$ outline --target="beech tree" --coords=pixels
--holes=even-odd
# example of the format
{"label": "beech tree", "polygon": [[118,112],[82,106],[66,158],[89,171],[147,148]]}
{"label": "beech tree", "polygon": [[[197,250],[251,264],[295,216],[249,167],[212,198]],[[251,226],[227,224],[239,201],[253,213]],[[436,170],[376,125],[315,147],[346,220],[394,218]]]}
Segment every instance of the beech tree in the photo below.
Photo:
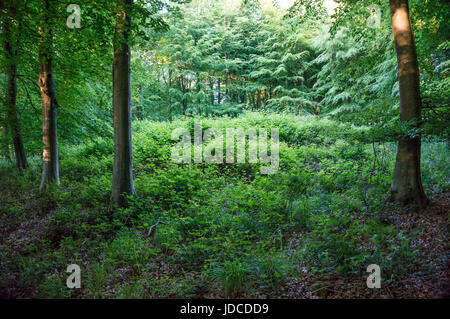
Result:
{"label": "beech tree", "polygon": [[15,1],[11,1],[6,9],[9,14],[5,15],[3,23],[4,39],[4,48],[6,65],[7,83],[7,87],[5,101],[8,125],[10,129],[15,155],[17,168],[21,174],[23,169],[27,168],[27,161],[25,153],[25,150],[22,138],[20,125],[18,117],[16,104],[17,98],[17,59],[16,54],[17,48],[18,30],[14,26],[13,20],[16,19],[17,10]]}
{"label": "beech tree", "polygon": [[58,106],[55,93],[54,78],[52,67],[52,31],[50,25],[50,21],[51,8],[50,4],[51,0],[42,0],[42,20],[39,29],[40,38],[39,47],[39,85],[41,94],[42,108],[42,122],[43,144],[43,168],[40,189],[44,189],[48,183],[53,182],[60,183],[59,176],[58,141],[57,134],[57,110]]}
{"label": "beech tree", "polygon": [[127,202],[126,195],[132,195],[135,191],[134,189],[132,167],[132,144],[131,123],[132,119],[131,112],[131,50],[128,41],[130,37],[131,17],[130,12],[133,0],[117,0],[116,24],[114,42],[113,80],[114,144],[114,160],[112,190],[112,202],[121,206],[125,206]]}
{"label": "beech tree", "polygon": [[[418,63],[413,32],[409,14],[409,5],[408,0],[390,0],[390,9],[392,25],[392,29],[394,38],[398,64],[398,70],[400,93],[400,121],[407,123],[411,123],[416,129],[420,125],[422,108],[420,91]],[[420,167],[421,145],[421,139],[420,134],[417,129],[417,133],[409,134],[405,136],[401,136],[398,142],[398,148],[394,173],[391,191],[393,200],[405,204],[415,203],[422,207],[426,206],[427,202],[427,198],[422,187]]]}
{"label": "beech tree", "polygon": [[[398,139],[398,148],[390,195],[391,200],[404,205],[413,204],[424,207],[428,202],[422,186],[420,169],[421,143],[420,129],[421,121],[422,106],[419,77],[420,79],[419,67],[413,31],[410,17],[409,0],[389,0],[390,9],[391,25],[397,59],[397,66],[400,102],[400,119],[402,130],[401,135]],[[355,10],[365,7],[369,8],[374,2],[365,0],[341,0],[337,2],[341,5],[335,17],[340,22],[335,25],[343,24],[356,33],[362,34],[369,31],[367,24],[363,25],[353,22]],[[343,86],[343,92],[337,96],[331,95],[323,100],[328,103],[330,99],[336,102],[342,102],[336,97],[342,97],[342,100],[346,100],[342,109],[347,110],[358,110],[358,104],[367,104],[371,102],[362,103],[360,95],[356,97],[350,89]],[[391,82],[389,69],[393,70],[395,66],[395,58],[392,65],[387,58],[381,65],[377,65],[381,70],[385,70],[382,81],[377,80],[377,87],[369,91],[384,93],[388,89]],[[358,55],[358,50],[350,43],[348,52],[350,57]],[[389,113],[387,109],[383,107],[382,114],[378,113],[377,118]],[[326,92],[327,87],[322,82],[320,86],[322,86],[321,90]],[[370,79],[365,79],[359,83],[371,83]],[[346,72],[350,73],[351,66],[346,68]],[[376,107],[380,108],[380,103],[375,103]],[[348,87],[352,86],[351,82]]]}

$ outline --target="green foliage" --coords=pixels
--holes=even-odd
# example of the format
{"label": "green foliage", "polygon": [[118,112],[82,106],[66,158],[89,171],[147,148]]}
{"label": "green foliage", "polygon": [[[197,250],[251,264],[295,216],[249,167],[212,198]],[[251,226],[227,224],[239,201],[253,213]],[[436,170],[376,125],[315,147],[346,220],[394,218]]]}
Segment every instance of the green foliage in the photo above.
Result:
{"label": "green foliage", "polygon": [[232,262],[228,262],[224,263],[223,267],[215,269],[212,272],[211,278],[215,281],[219,281],[222,285],[224,290],[225,296],[230,297],[234,297],[238,295],[246,288],[248,272],[246,264],[236,260]]}
{"label": "green foliage", "polygon": [[[186,118],[170,122],[135,121],[135,184],[138,193],[130,199],[130,207],[110,212],[109,201],[111,178],[109,174],[113,155],[108,143],[101,138],[82,145],[64,146],[61,151],[66,174],[60,187],[42,193],[28,208],[8,199],[37,184],[40,167],[38,161],[31,161],[31,169],[23,176],[12,176],[6,173],[12,163],[2,162],[0,186],[9,193],[2,193],[2,223],[19,225],[37,210],[43,216],[48,216],[48,228],[28,245],[29,257],[21,257],[4,267],[20,278],[18,285],[39,287],[38,294],[44,297],[73,297],[62,285],[64,278],[51,274],[56,264],[61,270],[69,264],[90,261],[84,267],[82,297],[192,297],[212,293],[227,297],[248,296],[273,296],[293,278],[299,278],[300,267],[306,267],[313,276],[336,274],[355,276],[371,263],[383,265],[383,279],[394,280],[404,275],[415,262],[419,251],[412,245],[411,234],[399,232],[384,222],[381,212],[390,181],[394,162],[395,144],[367,143],[367,129],[309,116],[251,113],[246,113],[236,118],[201,119],[204,128],[213,127],[221,130],[227,127],[278,127],[280,131],[280,170],[276,175],[260,176],[258,163],[237,165],[175,164],[170,161],[170,150],[174,142],[169,138],[173,127],[191,128],[194,120]],[[435,191],[448,189],[448,149],[445,142],[423,142],[423,156],[424,188]]]}
{"label": "green foliage", "polygon": [[[423,122],[419,128],[399,124],[397,63],[391,33],[387,1],[343,0],[331,20],[319,0],[298,0],[289,12],[281,9],[271,1],[224,1],[220,0],[166,1],[136,1],[132,9],[132,52],[133,170],[136,194],[129,197],[129,207],[118,209],[110,205],[114,144],[113,139],[111,66],[115,15],[115,1],[82,1],[82,29],[68,29],[64,22],[68,0],[53,2],[51,25],[53,30],[55,83],[58,102],[58,136],[60,147],[61,185],[50,185],[46,191],[37,191],[42,165],[41,97],[37,84],[39,27],[42,16],[40,0],[17,1],[17,15],[0,9],[0,22],[10,19],[15,24],[18,72],[17,108],[30,167],[21,175],[13,170],[14,152],[5,107],[5,93],[0,98],[0,284],[44,298],[129,298],[280,297],[290,281],[306,276],[358,276],[371,263],[382,265],[384,281],[393,281],[409,273],[421,252],[414,240],[418,230],[400,232],[383,216],[394,164],[395,142],[398,134],[423,135],[422,159],[423,185],[431,196],[450,190],[448,131],[449,112],[448,7],[437,1],[410,0],[412,21],[416,36],[423,102]],[[203,129],[215,128],[224,133],[227,127],[280,129],[280,165],[278,173],[264,177],[260,174],[261,162],[238,164],[175,164],[171,159],[172,131],[183,127],[193,133],[195,120],[202,121]],[[65,288],[65,267],[73,262],[82,266],[82,290],[74,291]],[[382,17],[379,28],[367,28],[367,4],[380,4]],[[5,68],[9,64],[0,45],[0,86],[6,88]]]}
{"label": "green foliage", "polygon": [[106,248],[106,262],[116,265],[127,265],[138,269],[143,267],[146,263],[148,259],[157,254],[157,250],[148,248],[138,232],[132,230],[124,229],[119,232],[116,237]]}

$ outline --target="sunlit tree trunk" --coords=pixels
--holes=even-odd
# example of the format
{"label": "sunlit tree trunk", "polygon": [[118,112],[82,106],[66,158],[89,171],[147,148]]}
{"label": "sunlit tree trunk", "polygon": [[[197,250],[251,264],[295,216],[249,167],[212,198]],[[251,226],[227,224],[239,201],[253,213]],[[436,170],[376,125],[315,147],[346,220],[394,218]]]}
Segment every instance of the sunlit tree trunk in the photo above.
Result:
{"label": "sunlit tree trunk", "polygon": [[50,0],[45,0],[42,2],[43,8],[43,13],[44,17],[39,28],[40,37],[39,54],[39,63],[40,67],[39,78],[39,85],[41,93],[42,106],[43,138],[43,168],[40,189],[44,189],[48,183],[55,182],[59,185],[59,165],[58,150],[57,127],[57,104],[54,85],[54,80],[52,68],[52,34],[49,26],[50,6]]}
{"label": "sunlit tree trunk", "polygon": [[117,0],[116,26],[114,44],[113,81],[113,99],[114,121],[114,161],[113,172],[112,195],[111,199],[113,203],[123,207],[127,205],[127,195],[133,195],[135,191],[134,189],[132,169],[132,145],[131,122],[131,50],[128,42],[130,33],[131,19],[129,12],[131,10],[132,0]]}
{"label": "sunlit tree trunk", "polygon": [[[420,125],[421,117],[421,102],[418,64],[413,32],[409,15],[409,7],[408,0],[390,0],[390,7],[393,33],[398,63],[398,70],[400,89],[400,118],[402,122],[410,123],[416,126]],[[402,204],[410,204],[414,203],[422,207],[426,206],[427,199],[422,186],[420,168],[421,142],[419,133],[414,136],[403,136],[399,138],[397,155],[391,191],[391,199]]]}
{"label": "sunlit tree trunk", "polygon": [[[7,79],[7,88],[5,100],[8,126],[9,126],[15,153],[16,161],[16,165],[20,173],[22,174],[22,170],[27,167],[27,161],[19,123],[16,104],[17,92],[17,64],[14,45],[13,45],[15,36],[11,27],[10,17],[6,17],[4,22],[4,44]],[[12,1],[8,9],[11,16],[15,16],[16,10]]]}

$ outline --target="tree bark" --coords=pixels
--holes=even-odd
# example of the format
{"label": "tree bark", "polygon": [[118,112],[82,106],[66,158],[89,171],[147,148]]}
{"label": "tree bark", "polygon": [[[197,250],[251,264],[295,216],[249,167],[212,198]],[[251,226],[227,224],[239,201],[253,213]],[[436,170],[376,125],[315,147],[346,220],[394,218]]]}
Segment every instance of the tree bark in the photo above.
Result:
{"label": "tree bark", "polygon": [[114,44],[113,81],[113,99],[114,121],[114,161],[113,172],[112,195],[111,199],[113,203],[122,207],[127,205],[127,195],[132,195],[135,193],[133,181],[132,164],[132,144],[131,121],[131,50],[128,42],[130,33],[131,19],[129,11],[133,2],[132,0],[117,0],[116,26]]}
{"label": "tree bark", "polygon": [[220,106],[221,102],[221,98],[222,100],[221,93],[221,85],[220,76],[217,81],[217,85],[218,99],[218,103]]}
{"label": "tree bark", "polygon": [[140,101],[140,105],[137,106],[136,110],[137,116],[135,117],[139,120],[142,120],[143,118],[143,111],[144,97],[143,86],[141,83],[139,87]]}
{"label": "tree bark", "polygon": [[169,121],[173,120],[172,119],[172,107],[171,98],[171,94],[170,90],[172,86],[172,72],[170,68],[168,72],[168,78],[169,76],[168,82],[169,84],[167,88],[168,104],[168,113]]}
{"label": "tree bark", "polygon": [[40,37],[39,54],[39,63],[40,67],[39,80],[39,85],[41,93],[42,106],[43,136],[43,168],[40,189],[44,189],[46,185],[53,182],[60,183],[59,176],[59,161],[58,150],[57,127],[57,103],[54,84],[54,78],[52,68],[52,33],[49,25],[50,7],[50,0],[43,0],[43,13],[44,17],[39,28]]}
{"label": "tree bark", "polygon": [[[16,102],[17,98],[17,64],[14,46],[13,44],[15,36],[11,27],[10,18],[6,16],[4,26],[4,44],[6,65],[7,81],[7,89],[5,101],[6,101],[7,120],[10,130],[16,158],[16,165],[21,175],[23,170],[27,168],[27,161],[21,133],[20,124],[18,119]],[[16,11],[12,2],[9,9],[10,16],[15,16]]]}
{"label": "tree bark", "polygon": [[[418,127],[421,120],[421,102],[419,78],[419,71],[416,51],[413,32],[410,20],[408,0],[390,0],[390,8],[393,33],[398,63],[398,70],[400,89],[400,120]],[[429,203],[422,187],[420,168],[421,142],[420,134],[413,136],[403,136],[399,138],[396,162],[394,172],[394,176],[391,189],[391,199],[396,202],[403,204],[416,204],[423,208]]]}
{"label": "tree bark", "polygon": [[214,105],[215,100],[214,91],[214,79],[212,78],[211,77],[210,81],[211,101],[211,105]]}

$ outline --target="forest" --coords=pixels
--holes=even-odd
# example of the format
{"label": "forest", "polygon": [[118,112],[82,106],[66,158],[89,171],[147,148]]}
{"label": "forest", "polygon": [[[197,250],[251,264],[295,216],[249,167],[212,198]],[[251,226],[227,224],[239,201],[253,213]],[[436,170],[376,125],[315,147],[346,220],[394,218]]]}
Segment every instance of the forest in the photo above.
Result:
{"label": "forest", "polygon": [[450,210],[450,51],[449,38],[450,4],[444,0],[1,0],[0,11],[0,299],[207,299],[244,298],[261,299],[448,298],[448,218]]}

